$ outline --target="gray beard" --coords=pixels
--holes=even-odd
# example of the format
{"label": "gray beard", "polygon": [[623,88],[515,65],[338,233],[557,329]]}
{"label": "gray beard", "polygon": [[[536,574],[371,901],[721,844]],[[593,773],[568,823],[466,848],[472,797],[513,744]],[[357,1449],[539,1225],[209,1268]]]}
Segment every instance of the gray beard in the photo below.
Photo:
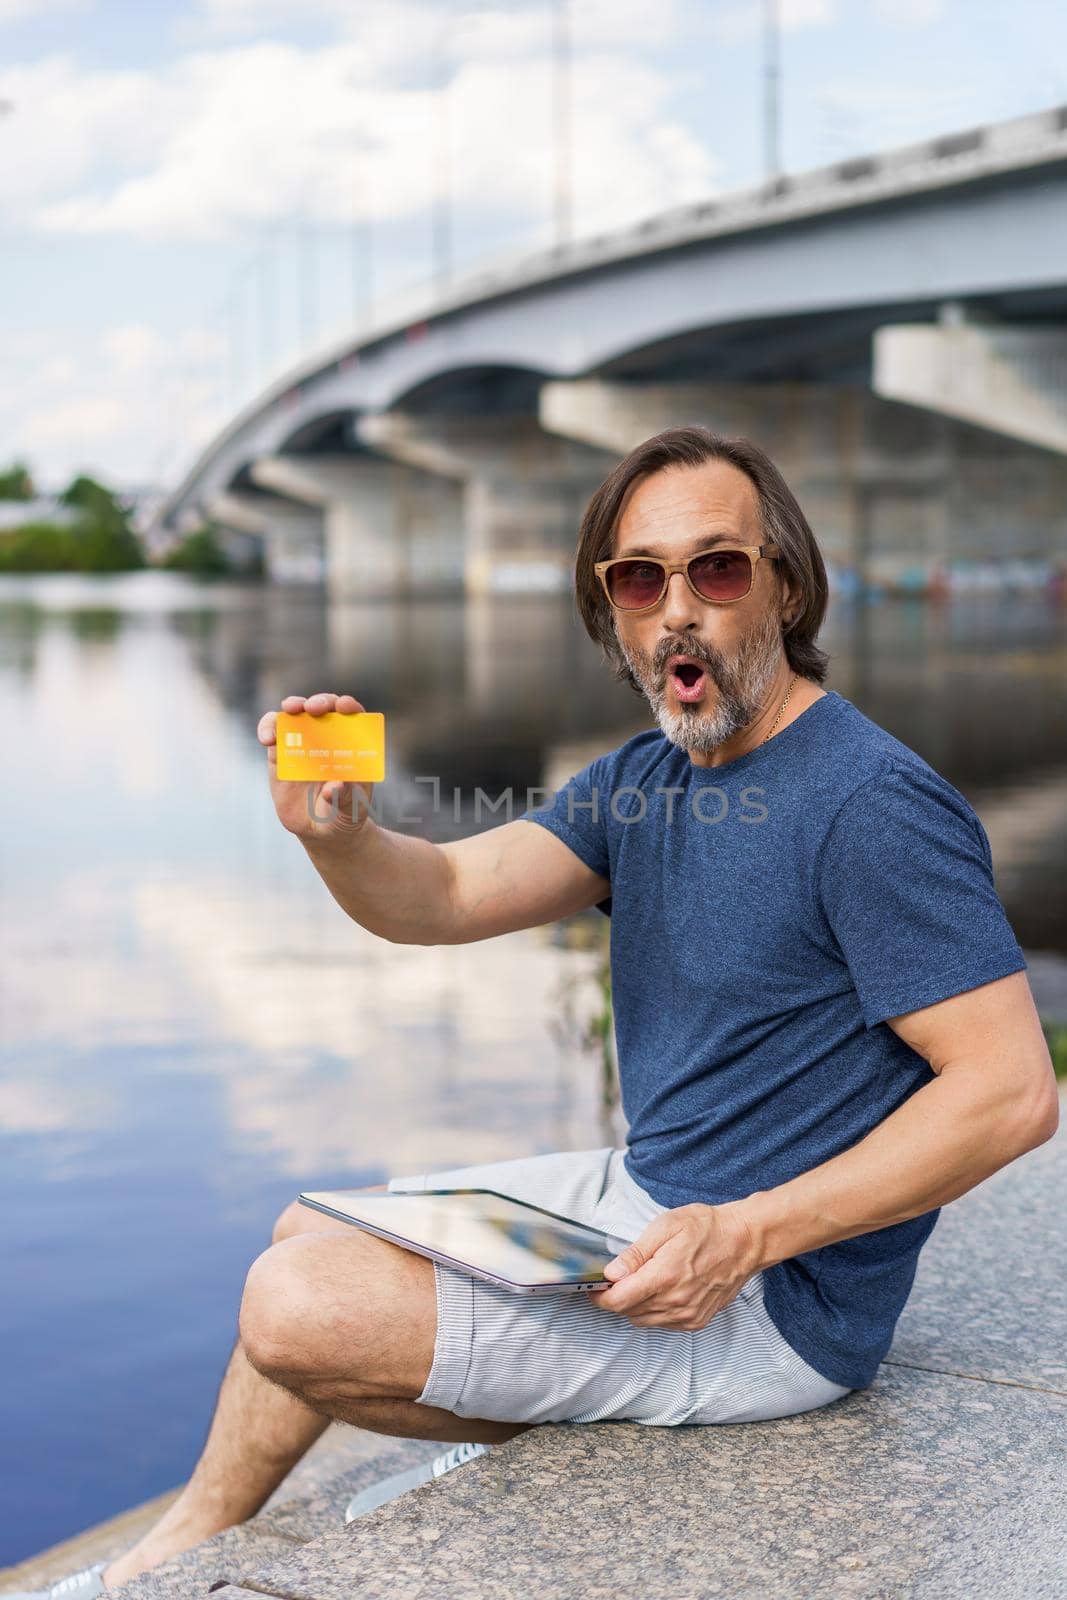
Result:
{"label": "gray beard", "polygon": [[[750,724],[763,709],[781,661],[782,641],[780,618],[771,610],[743,639],[732,661],[702,643],[694,650],[691,641],[664,642],[657,648],[657,659],[644,657],[639,660],[631,656],[616,633],[621,653],[649,703],[662,732],[671,743],[687,751],[709,755]],[[706,709],[706,701],[674,710],[670,705],[663,669],[668,658],[675,653],[691,654],[703,663],[718,692],[713,709]]]}

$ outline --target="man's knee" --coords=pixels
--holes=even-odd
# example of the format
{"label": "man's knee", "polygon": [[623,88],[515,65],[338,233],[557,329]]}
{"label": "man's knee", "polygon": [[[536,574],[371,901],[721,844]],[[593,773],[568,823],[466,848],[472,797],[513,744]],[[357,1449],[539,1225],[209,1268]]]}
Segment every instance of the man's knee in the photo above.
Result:
{"label": "man's knee", "polygon": [[[363,1296],[359,1288],[359,1275],[351,1276],[356,1262],[379,1243],[371,1235],[338,1220],[321,1217],[327,1228],[305,1227],[278,1238],[252,1262],[247,1274],[238,1318],[240,1339],[249,1363],[264,1375],[284,1384],[287,1377],[314,1376],[337,1360],[345,1326],[350,1337],[361,1320]],[[314,1218],[316,1212],[299,1207]],[[384,1244],[385,1251],[398,1248]]]}
{"label": "man's knee", "polygon": [[254,1260],[247,1274],[238,1317],[240,1341],[249,1362],[260,1373],[277,1381],[306,1369],[313,1355],[307,1332],[313,1322],[309,1300],[312,1292],[298,1259],[301,1247],[292,1243],[294,1234],[278,1240]]}
{"label": "man's knee", "polygon": [[238,1318],[241,1344],[252,1367],[281,1386],[300,1392],[341,1375],[372,1393],[415,1397],[422,1391],[432,1362],[436,1332],[436,1303],[433,1264],[426,1259],[346,1224],[343,1237],[310,1231],[278,1241],[260,1254],[248,1270]]}
{"label": "man's knee", "polygon": [[[330,1217],[294,1199],[276,1219],[272,1232],[272,1244],[302,1233],[320,1231],[328,1231],[339,1228],[351,1228],[351,1224]],[[376,1185],[357,1190],[354,1192],[387,1192],[388,1185]]]}

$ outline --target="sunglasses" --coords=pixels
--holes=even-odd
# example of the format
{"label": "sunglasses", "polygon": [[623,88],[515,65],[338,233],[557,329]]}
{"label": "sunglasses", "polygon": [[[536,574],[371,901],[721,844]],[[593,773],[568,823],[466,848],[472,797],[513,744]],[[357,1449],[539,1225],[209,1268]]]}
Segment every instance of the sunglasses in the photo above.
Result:
{"label": "sunglasses", "polygon": [[656,606],[664,595],[670,576],[675,572],[683,572],[691,589],[700,599],[717,604],[731,603],[743,598],[751,591],[756,563],[761,559],[780,559],[774,545],[762,544],[755,546],[730,548],[718,547],[694,554],[685,562],[671,563],[649,556],[612,558],[594,563],[594,569],[611,604],[619,610],[642,611]]}

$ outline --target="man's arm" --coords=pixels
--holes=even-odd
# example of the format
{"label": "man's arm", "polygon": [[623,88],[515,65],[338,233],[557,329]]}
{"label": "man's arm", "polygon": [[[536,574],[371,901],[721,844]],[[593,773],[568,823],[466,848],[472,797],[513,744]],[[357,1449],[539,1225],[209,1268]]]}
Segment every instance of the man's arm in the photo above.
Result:
{"label": "man's arm", "polygon": [[1020,971],[917,1011],[889,1020],[888,1026],[929,1063],[937,1078],[919,1089],[856,1145],[781,1186],[755,1193],[722,1209],[732,1212],[751,1235],[755,1271],[828,1244],[909,1219],[953,1201],[1016,1158],[1054,1136],[1059,1122],[1058,1096],[1052,1064],[1025,973]]}
{"label": "man's arm", "polygon": [[[555,834],[524,817],[460,841],[442,845],[385,829],[370,814],[374,783],[294,783],[277,778],[277,711],[268,711],[257,723],[257,738],[265,748],[272,799],[283,827],[300,839],[313,865],[342,909],[366,929],[394,943],[431,945],[467,943],[556,920],[597,904],[610,895],[610,881],[589,866]],[[281,701],[281,710],[314,718],[336,710],[347,715],[365,710],[355,696],[321,692],[311,696],[289,695]]]}
{"label": "man's arm", "polygon": [[592,906],[611,893],[610,881],[586,866],[560,839],[535,823],[520,818],[465,839],[440,845],[381,827],[368,815],[358,829],[302,839],[309,857],[338,904],[359,924],[394,943],[432,945],[469,943],[556,920]]}
{"label": "man's arm", "polygon": [[702,1329],[757,1271],[810,1250],[912,1218],[952,1201],[1028,1150],[1052,1137],[1058,1125],[1058,1099],[1052,1066],[1024,972],[1017,972],[950,999],[890,1020],[895,1032],[930,1062],[937,1078],[919,1089],[854,1147],[784,1184],[720,1206],[693,1204],[662,1213],[604,1271],[612,1286],[589,1298],[598,1308],[624,1315],[635,1325]]}

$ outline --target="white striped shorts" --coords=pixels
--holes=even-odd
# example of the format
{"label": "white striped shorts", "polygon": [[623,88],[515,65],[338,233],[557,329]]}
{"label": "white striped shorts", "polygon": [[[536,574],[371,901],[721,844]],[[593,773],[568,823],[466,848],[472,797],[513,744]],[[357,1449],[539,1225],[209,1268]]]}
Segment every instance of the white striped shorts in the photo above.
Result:
{"label": "white striped shorts", "polygon": [[[765,1311],[760,1271],[700,1331],[634,1326],[626,1317],[597,1308],[583,1292],[526,1297],[434,1261],[437,1313],[435,1352],[426,1385],[416,1401],[469,1418],[532,1423],[625,1420],[654,1425],[752,1422],[819,1408],[851,1391],[816,1372],[786,1342]],[[663,1210],[623,1167],[624,1149],[605,1148],[509,1160],[392,1179],[387,1187],[395,1191],[442,1187],[486,1187],[538,1205],[630,1242]]]}

